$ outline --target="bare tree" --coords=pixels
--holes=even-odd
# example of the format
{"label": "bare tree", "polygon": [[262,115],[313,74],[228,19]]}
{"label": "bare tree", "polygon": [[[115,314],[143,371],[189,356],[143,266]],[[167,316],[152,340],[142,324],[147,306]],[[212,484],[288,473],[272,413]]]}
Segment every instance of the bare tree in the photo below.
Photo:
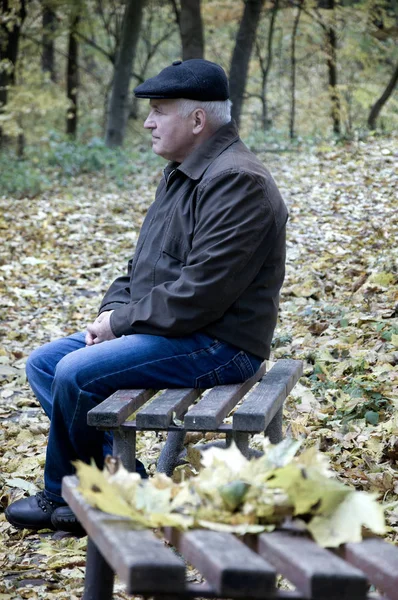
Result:
{"label": "bare tree", "polygon": [[[7,104],[8,98],[8,90],[10,86],[15,84],[15,70],[18,54],[20,36],[23,23],[26,17],[26,4],[25,0],[21,0],[16,4],[7,0],[1,0],[0,4],[2,19],[0,19],[0,113]],[[3,140],[3,135],[0,127],[0,146]]]}
{"label": "bare tree", "polygon": [[204,35],[202,18],[201,13],[201,0],[181,0],[179,10],[176,0],[171,0],[172,5],[176,16],[176,20],[179,27],[182,47],[182,59],[185,60],[204,57]]}
{"label": "bare tree", "polygon": [[54,41],[57,21],[56,18],[56,14],[50,6],[44,4],[42,12],[42,24],[43,28],[42,37],[42,54],[41,58],[42,62],[42,68],[43,72],[48,72],[52,81],[56,82],[55,56],[54,45]]}
{"label": "bare tree", "polygon": [[[331,115],[333,126],[333,132],[339,136],[341,132],[341,112],[340,99],[338,91],[337,51],[337,34],[335,25],[333,21],[336,4],[336,0],[319,0],[318,6],[311,9],[306,9],[303,4],[303,11],[307,14],[322,28],[324,35],[328,81],[328,87],[331,104]],[[333,11],[331,17],[326,22],[318,8]]]}
{"label": "bare tree", "polygon": [[373,105],[370,111],[368,118],[368,127],[372,130],[376,130],[376,122],[379,115],[384,105],[388,100],[392,94],[398,82],[398,63],[384,91],[378,99]]}
{"label": "bare tree", "polygon": [[243,14],[236,37],[231,63],[229,76],[230,84],[230,96],[232,103],[232,116],[239,125],[241,115],[244,93],[246,86],[250,59],[255,41],[257,28],[259,23],[264,0],[246,0]]}
{"label": "bare tree", "polygon": [[275,0],[271,12],[267,42],[266,46],[267,50],[266,56],[263,56],[260,40],[256,37],[256,51],[260,66],[262,76],[261,79],[261,92],[260,97],[262,108],[262,127],[265,131],[269,126],[270,122],[268,114],[268,102],[267,91],[268,79],[272,64],[273,56],[273,42],[277,12],[279,8],[279,0]]}
{"label": "bare tree", "polygon": [[[110,5],[104,0],[95,0],[95,11],[85,15],[86,32],[78,31],[77,34],[82,41],[104,57],[113,65],[115,65],[117,53],[117,50],[120,46],[122,27],[122,21],[118,4],[113,1]],[[106,35],[100,35],[101,39],[101,43],[97,41],[99,25],[104,31]]]}
{"label": "bare tree", "polygon": [[69,34],[67,70],[67,74],[66,78],[67,84],[67,96],[70,101],[70,105],[67,110],[66,133],[76,138],[77,128],[78,91],[79,81],[78,52],[79,48],[76,33],[80,19],[79,15],[74,14],[71,18],[71,22]]}
{"label": "bare tree", "polygon": [[[336,30],[333,25],[325,25],[327,59],[328,75],[329,89],[332,107],[331,110],[331,114],[333,125],[333,132],[339,136],[341,132],[341,126],[340,122],[341,116],[341,109],[339,96],[337,86],[338,82],[337,67],[337,39]],[[334,10],[335,6],[335,0],[327,0],[328,8],[330,10]]]}
{"label": "bare tree", "polygon": [[145,0],[127,0],[123,19],[121,37],[115,66],[115,70],[109,105],[108,115],[106,129],[106,145],[110,147],[115,146],[120,146],[123,144],[129,111],[129,86],[141,25]]}
{"label": "bare tree", "polygon": [[[159,0],[146,0],[146,2],[140,35],[140,50],[136,58],[132,75],[138,83],[144,82],[150,64],[164,42],[168,40],[176,31],[176,27],[177,21],[172,18],[163,18],[159,22]],[[137,111],[138,101],[134,95],[131,100],[131,104],[128,117],[133,119],[137,118],[138,110]]]}
{"label": "bare tree", "polygon": [[295,100],[296,94],[296,66],[297,62],[296,55],[296,42],[299,23],[302,11],[303,5],[304,0],[299,0],[296,13],[293,24],[291,43],[291,102],[290,121],[289,125],[290,139],[294,139],[296,135],[295,132],[295,122],[296,104]]}

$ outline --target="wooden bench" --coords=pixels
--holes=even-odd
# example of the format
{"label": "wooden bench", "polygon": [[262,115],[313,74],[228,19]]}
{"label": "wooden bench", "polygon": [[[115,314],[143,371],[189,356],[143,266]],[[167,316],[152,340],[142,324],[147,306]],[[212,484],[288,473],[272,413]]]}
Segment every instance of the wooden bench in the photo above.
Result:
{"label": "wooden bench", "polygon": [[[63,495],[89,535],[87,554],[84,600],[111,600],[115,573],[125,585],[127,593],[160,599],[216,598],[278,600],[398,600],[398,548],[374,537],[359,543],[346,544],[338,554],[320,547],[308,537],[282,530],[239,539],[230,534],[201,530],[194,530],[183,533],[170,529],[163,531],[164,537],[178,550],[179,556],[150,530],[134,530],[129,520],[107,514],[89,506],[77,490],[77,478],[70,476],[63,479]],[[198,584],[189,583],[186,576],[187,563],[192,564],[206,581]],[[296,588],[291,591],[276,589],[276,582],[278,573],[289,580]],[[377,588],[378,594],[369,594],[369,583]]]}
{"label": "wooden bench", "polygon": [[[264,432],[273,444],[282,440],[282,414],[284,401],[302,374],[302,362],[295,360],[279,360],[267,374],[265,362],[251,379],[239,384],[218,386],[211,389],[202,394],[203,390],[191,388],[165,390],[143,407],[158,391],[141,389],[129,390],[119,390],[88,413],[88,424],[104,430],[113,431],[113,454],[120,456],[125,468],[131,471],[135,471],[136,430],[168,431],[167,443],[160,455],[157,466],[158,471],[171,475],[182,451],[186,432],[195,431],[225,433],[227,446],[233,439],[245,457],[249,455],[249,434]],[[244,401],[233,414],[232,424],[223,421],[245,395]],[[139,410],[135,420],[126,420],[132,415]]]}

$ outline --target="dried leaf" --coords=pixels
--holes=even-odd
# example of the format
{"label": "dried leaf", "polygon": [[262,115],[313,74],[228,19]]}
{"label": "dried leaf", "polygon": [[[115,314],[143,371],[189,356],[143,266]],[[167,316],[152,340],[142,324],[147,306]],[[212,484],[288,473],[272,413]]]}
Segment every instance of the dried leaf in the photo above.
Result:
{"label": "dried leaf", "polygon": [[362,528],[365,527],[376,534],[383,535],[386,531],[383,512],[382,508],[376,501],[377,496],[361,492],[350,492],[332,514],[325,516],[315,516],[308,525],[309,530],[313,536],[316,542],[325,547],[336,547],[344,543],[353,542],[360,542],[362,539]]}

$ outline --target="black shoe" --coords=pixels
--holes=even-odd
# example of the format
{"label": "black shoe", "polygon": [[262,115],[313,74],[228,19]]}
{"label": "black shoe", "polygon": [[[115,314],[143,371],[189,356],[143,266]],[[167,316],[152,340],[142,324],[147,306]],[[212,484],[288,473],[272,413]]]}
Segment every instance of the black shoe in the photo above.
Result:
{"label": "black shoe", "polygon": [[52,513],[60,505],[51,501],[46,498],[44,492],[38,492],[36,495],[21,499],[10,504],[5,511],[6,518],[14,527],[22,529],[25,528],[34,530],[38,530],[46,528],[54,529],[51,520]]}
{"label": "black shoe", "polygon": [[142,479],[146,479],[149,478],[149,477],[144,465],[140,460],[136,459],[136,473],[138,473],[140,475]]}
{"label": "black shoe", "polygon": [[79,536],[83,536],[87,534],[84,529],[69,506],[60,506],[54,510],[51,516],[51,522],[54,529],[72,533]]}

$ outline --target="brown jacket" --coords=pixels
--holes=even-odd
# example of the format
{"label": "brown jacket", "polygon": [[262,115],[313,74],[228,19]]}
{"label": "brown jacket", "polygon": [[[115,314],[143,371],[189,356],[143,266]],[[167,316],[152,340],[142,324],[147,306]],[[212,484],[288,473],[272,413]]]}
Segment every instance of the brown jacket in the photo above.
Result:
{"label": "brown jacket", "polygon": [[196,331],[202,331],[213,337],[227,342],[262,358],[268,357],[277,315],[280,289],[284,278],[286,207],[270,174],[239,138],[235,125],[231,122],[224,126],[192,153],[182,164],[170,163],[166,168],[154,202],[150,207],[141,230],[134,257],[129,262],[127,275],[116,279],[107,292],[101,304],[100,311],[112,310],[111,327],[116,336],[138,333],[175,337],[188,335]]}

